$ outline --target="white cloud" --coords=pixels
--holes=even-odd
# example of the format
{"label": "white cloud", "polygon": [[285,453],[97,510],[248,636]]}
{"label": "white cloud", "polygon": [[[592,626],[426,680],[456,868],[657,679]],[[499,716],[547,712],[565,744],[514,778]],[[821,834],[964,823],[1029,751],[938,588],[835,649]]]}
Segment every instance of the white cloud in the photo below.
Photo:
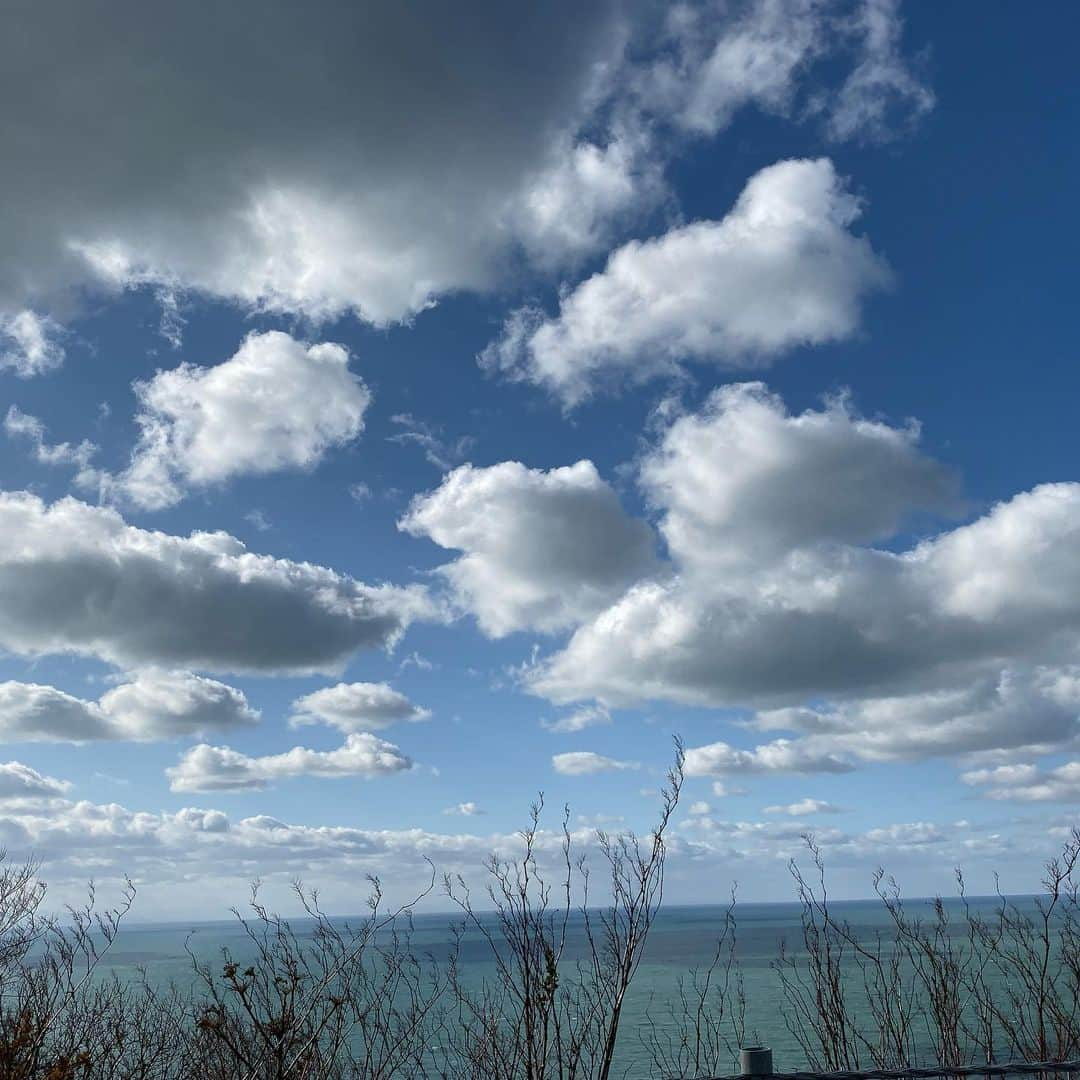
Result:
{"label": "white cloud", "polygon": [[884,827],[871,829],[866,832],[864,839],[871,844],[880,843],[892,845],[920,847],[924,845],[941,844],[946,838],[941,829],[933,823],[920,822],[899,823]]}
{"label": "white cloud", "polygon": [[273,526],[269,519],[261,509],[256,508],[244,514],[244,519],[250,524],[259,532],[266,532],[271,530]]}
{"label": "white cloud", "polygon": [[624,815],[601,814],[586,815],[577,814],[576,821],[579,826],[600,831],[605,831],[625,827],[625,819]]}
{"label": "white cloud", "polygon": [[293,704],[289,722],[292,727],[315,724],[324,724],[336,728],[344,734],[382,729],[400,721],[416,722],[428,719],[431,715],[430,710],[415,705],[403,694],[384,683],[357,682],[326,687],[297,699]]}
{"label": "white cloud", "polygon": [[799,73],[825,49],[827,26],[822,6],[809,0],[761,0],[744,8],[726,33],[713,43],[702,31],[702,21],[708,9],[687,5],[674,8],[668,21],[676,49],[673,57],[656,64],[649,73],[650,90],[666,96],[676,124],[699,135],[714,135],[729,124],[737,109],[752,103],[770,112],[787,112],[794,96]]}
{"label": "white cloud", "polygon": [[690,805],[688,813],[695,816],[707,815],[710,811],[710,804],[705,801],[696,801]]}
{"label": "white cloud", "polygon": [[878,140],[891,137],[900,116],[904,125],[914,123],[934,107],[935,95],[906,63],[901,53],[902,24],[899,15],[899,0],[865,0],[848,22],[847,29],[862,41],[859,60],[835,95],[821,95],[818,103],[827,113],[827,133],[836,140],[861,136]]}
{"label": "white cloud", "polygon": [[1016,764],[999,766],[995,768],[969,771],[961,775],[961,779],[969,785],[985,787],[987,797],[997,800],[1008,800],[1026,802],[1080,802],[1080,761],[1070,761],[1060,766],[1044,770],[1030,764]]}
{"label": "white cloud", "polygon": [[826,801],[813,798],[805,798],[790,804],[766,806],[762,812],[769,815],[784,815],[794,817],[800,817],[818,814],[833,814],[842,812],[840,808]]}
{"label": "white cloud", "polygon": [[18,377],[27,378],[46,373],[62,365],[65,357],[65,349],[61,343],[62,329],[51,317],[26,310],[7,315],[0,309],[0,369],[11,369]]}
{"label": "white cloud", "polygon": [[603,147],[589,141],[566,140],[554,147],[549,166],[532,178],[511,210],[511,226],[535,263],[548,270],[607,248],[619,228],[625,227],[633,215],[645,212],[663,199],[666,193],[662,166],[656,155],[655,148],[643,126],[617,131]]}
{"label": "white cloud", "polygon": [[464,465],[449,474],[435,491],[416,497],[398,527],[416,536],[427,536],[441,547],[463,551],[462,558],[438,568],[451,586],[456,603],[475,614],[484,632],[496,637],[525,628],[549,631],[570,625],[604,606],[653,563],[654,538],[647,524],[627,517],[616,495],[589,460],[544,472],[511,460],[485,469]]}
{"label": "white cloud", "polygon": [[719,798],[726,798],[736,796],[741,796],[747,794],[747,790],[741,787],[732,785],[724,781],[715,780],[712,785],[712,791],[715,796]]}
{"label": "white cloud", "polygon": [[553,734],[562,734],[575,733],[596,726],[610,725],[612,721],[610,713],[604,706],[595,705],[584,706],[569,713],[554,719],[545,719],[541,721],[541,726]]}
{"label": "white cloud", "polygon": [[641,768],[638,762],[619,761],[590,751],[576,751],[552,755],[552,765],[559,774],[570,776],[592,775],[603,772],[634,770]]}
{"label": "white cloud", "polygon": [[482,352],[483,365],[544,386],[572,407],[599,387],[617,381],[640,382],[677,371],[682,360],[713,361],[730,368],[760,367],[790,348],[845,339],[857,330],[863,297],[890,282],[889,269],[864,238],[850,231],[861,212],[859,200],[848,192],[829,159],[783,161],[762,170],[749,180],[732,211],[721,221],[694,222],[647,242],[632,241],[613,253],[604,268],[563,297],[556,318],[526,310],[511,315],[502,337]]}
{"label": "white cloud", "polygon": [[810,773],[839,773],[851,771],[854,765],[835,754],[813,752],[794,740],[779,739],[751,750],[738,749],[724,742],[719,742],[686,749],[685,769],[687,776],[710,776],[736,774],[759,774],[779,772]]}
{"label": "white cloud", "polygon": [[[826,134],[833,139],[862,138],[884,140],[918,121],[934,104],[934,95],[905,61],[900,50],[902,29],[897,0],[864,0],[854,5],[834,5],[816,0],[758,0],[754,4],[736,6],[724,33],[715,37],[706,31],[708,17],[721,5],[675,5],[668,17],[669,49],[640,75],[642,93],[668,112],[676,125],[701,136],[712,136],[728,125],[738,110],[750,104],[772,114],[817,116],[823,121]],[[817,85],[811,71],[818,62],[834,61],[841,55],[853,65],[838,88]]]}
{"label": "white cloud", "polygon": [[64,652],[93,656],[125,666],[190,667],[221,671],[335,671],[357,648],[390,646],[413,619],[437,616],[423,589],[366,585],[326,568],[250,553],[239,540],[224,533],[195,533],[185,538],[128,526],[117,512],[67,498],[50,505],[27,493],[0,493],[0,647],[25,656]]}
{"label": "white cloud", "polygon": [[[265,814],[236,819],[213,807],[188,806],[177,811],[156,812],[62,798],[49,788],[51,777],[19,785],[8,791],[0,768],[0,792],[9,794],[0,808],[0,837],[14,860],[32,854],[40,859],[55,901],[75,901],[84,894],[86,875],[92,871],[103,893],[126,872],[136,878],[140,889],[139,911],[154,911],[158,916],[188,919],[218,903],[223,918],[228,904],[244,898],[251,875],[258,874],[268,890],[285,890],[296,875],[318,885],[329,908],[342,911],[355,895],[356,881],[371,873],[383,879],[389,902],[403,902],[431,880],[425,856],[434,860],[439,871],[464,874],[477,890],[483,888],[484,862],[493,850],[508,858],[521,853],[521,837],[513,832],[433,831],[421,828],[373,829],[333,824],[298,824]],[[874,867],[885,863],[908,886],[924,895],[951,885],[951,867],[963,862],[974,887],[993,887],[989,869],[1003,870],[1005,888],[1029,886],[1029,873],[1059,844],[1042,823],[1021,824],[1009,838],[971,828],[924,822],[893,823],[887,817],[861,832],[816,828],[838,895],[864,895]],[[666,895],[704,902],[702,891],[738,873],[742,896],[775,899],[777,863],[805,854],[801,837],[806,825],[793,820],[727,822],[701,815],[669,837]],[[557,864],[562,838],[558,829],[543,828],[536,838],[537,855],[549,865]],[[579,851],[592,855],[597,841],[593,827],[580,827],[572,833]],[[934,861],[924,859],[928,843],[934,844]],[[919,870],[933,871],[931,878],[917,878]]]}
{"label": "white cloud", "polygon": [[806,753],[872,759],[978,752],[1031,743],[1059,744],[1073,737],[1069,671],[1080,656],[1080,558],[1074,539],[1080,524],[1080,484],[1047,484],[1002,501],[973,521],[912,544],[902,530],[919,515],[954,513],[958,508],[951,474],[919,451],[917,427],[860,419],[842,399],[794,417],[757,385],[720,390],[696,413],[667,419],[667,430],[641,459],[640,480],[667,542],[671,565],[634,583],[613,603],[578,626],[564,648],[526,668],[526,685],[558,705],[591,700],[611,708],[659,700],[714,707],[814,707],[786,715],[791,730],[830,726],[829,736],[801,746]]}
{"label": "white cloud", "polygon": [[419,671],[432,671],[438,666],[415,650],[402,658],[398,666],[398,673],[401,673],[410,667],[414,667]]}
{"label": "white cloud", "polygon": [[443,810],[443,815],[470,817],[485,814],[474,801],[466,801],[447,808]]}
{"label": "white cloud", "polygon": [[329,450],[355,439],[364,428],[363,417],[372,397],[363,382],[348,370],[349,354],[343,346],[331,343],[309,345],[277,331],[249,334],[234,356],[213,368],[201,368],[187,363],[134,385],[140,406],[136,419],[142,432],[128,469],[118,476],[101,475],[100,481],[105,495],[118,495],[143,508],[156,509],[176,504],[188,488],[219,485],[236,476],[314,467]]}
{"label": "white cloud", "polygon": [[61,796],[71,788],[71,783],[43,775],[32,768],[16,761],[0,763],[0,801],[49,799]]}
{"label": "white cloud", "polygon": [[319,751],[297,746],[283,753],[261,756],[249,756],[229,748],[200,744],[187,751],[176,765],[166,770],[172,792],[187,792],[260,790],[276,780],[304,776],[326,778],[361,777],[367,779],[407,771],[413,762],[394,745],[366,732],[349,734],[341,747],[331,751]]}
{"label": "white cloud", "polygon": [[84,700],[47,685],[9,681],[0,684],[0,742],[56,741],[79,742],[110,740],[150,741],[253,725],[259,716],[239,689],[188,672],[140,671],[129,681],[111,688],[97,701]]}
{"label": "white cloud", "polygon": [[[481,836],[427,832],[418,829],[378,830],[336,825],[297,825],[264,814],[235,820],[218,809],[191,807],[159,813],[57,797],[71,785],[42,776],[24,766],[13,762],[0,767],[0,834],[13,859],[32,856],[42,862],[54,901],[76,900],[85,894],[85,879],[91,868],[102,892],[126,872],[138,879],[140,909],[188,919],[219,901],[223,918],[228,904],[243,897],[250,875],[286,884],[297,876],[332,887],[336,904],[355,894],[355,882],[369,872],[382,876],[389,894],[402,901],[427,883],[430,873],[423,856],[435,858],[441,867],[473,872],[492,849],[519,851],[514,834]],[[553,834],[549,845],[557,851]]]}
{"label": "white cloud", "polygon": [[16,405],[10,405],[3,422],[4,431],[10,438],[27,440],[32,447],[34,459],[40,464],[55,466],[70,466],[76,469],[76,484],[93,484],[96,475],[90,463],[99,449],[95,444],[85,439],[74,445],[67,442],[52,444],[47,441],[45,425],[39,418],[22,412]]}
{"label": "white cloud", "polygon": [[177,289],[163,284],[154,289],[154,298],[158,305],[160,314],[159,323],[159,335],[174,349],[179,349],[183,342],[183,331],[187,321],[182,312],[183,303]]}

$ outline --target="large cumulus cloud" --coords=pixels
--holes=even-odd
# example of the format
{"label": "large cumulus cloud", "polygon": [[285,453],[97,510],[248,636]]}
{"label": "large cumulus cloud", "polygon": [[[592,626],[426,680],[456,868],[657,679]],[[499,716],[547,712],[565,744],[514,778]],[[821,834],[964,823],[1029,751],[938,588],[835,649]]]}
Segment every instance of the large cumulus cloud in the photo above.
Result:
{"label": "large cumulus cloud", "polygon": [[[560,4],[526,11],[492,3],[466,13],[432,2],[409,8],[389,3],[358,5],[328,0],[302,10],[288,4],[181,5],[155,12],[140,3],[81,4],[56,0],[20,10],[17,31],[3,35],[4,108],[0,122],[6,157],[3,232],[9,239],[0,272],[0,296],[26,302],[82,281],[87,269],[116,280],[174,282],[260,305],[324,314],[354,307],[376,323],[406,317],[449,288],[485,286],[490,280],[499,212],[530,172],[544,168],[552,137],[577,118],[596,65],[616,59],[622,41],[620,4],[605,2],[582,8]],[[91,89],[94,125],[84,122]],[[69,183],[75,161],[80,183]],[[38,77],[45,64],[54,77]]]}
{"label": "large cumulus cloud", "polygon": [[970,522],[911,545],[873,546],[900,533],[904,521],[917,511],[956,512],[955,488],[949,473],[918,450],[918,429],[862,420],[841,402],[791,417],[779,402],[754,386],[718,391],[698,413],[677,419],[641,464],[641,480],[656,509],[673,558],[671,575],[638,581],[608,608],[578,628],[567,645],[532,674],[533,687],[559,702],[594,696],[610,704],[659,699],[728,707],[796,705],[816,696],[868,696],[925,691],[1000,674],[1002,667],[1068,662],[1080,645],[1079,562],[1075,540],[1080,528],[1080,484],[1046,484],[1004,501]]}
{"label": "large cumulus cloud", "polygon": [[27,373],[53,366],[62,354],[35,330],[76,302],[86,285],[151,286],[164,298],[174,340],[177,295],[192,288],[260,309],[291,311],[317,318],[353,311],[379,325],[407,319],[449,291],[501,286],[518,255],[550,273],[603,249],[643,210],[665,197],[664,164],[682,139],[716,134],[742,106],[805,117],[809,102],[834,101],[846,118],[834,134],[856,135],[888,111],[924,111],[931,98],[901,60],[898,14],[889,2],[862,0],[854,9],[876,17],[852,18],[850,3],[694,3],[665,13],[635,0],[531,6],[484,3],[463,10],[430,0],[410,5],[320,0],[301,9],[286,3],[183,4],[160,10],[141,4],[47,0],[19,8],[0,44],[0,134],[6,161],[0,191],[0,307],[16,342],[0,362]]}
{"label": "large cumulus cloud", "polygon": [[[735,710],[745,727],[779,734],[755,747],[719,740],[691,758],[705,773],[845,770],[860,762],[914,760],[934,756],[988,757],[1069,749],[1077,740],[1077,662],[1080,657],[1080,483],[1045,484],[1010,497],[958,525],[951,519],[968,514],[954,473],[923,450],[918,423],[864,418],[844,396],[794,415],[759,383],[721,387],[693,412],[673,414],[637,463],[637,479],[668,555],[639,570],[631,560],[582,606],[590,574],[555,590],[547,563],[528,554],[568,549],[602,553],[634,550],[627,517],[598,515],[588,537],[572,526],[583,517],[539,510],[536,487],[546,490],[564,470],[532,475],[514,463],[459,473],[461,495],[501,477],[515,479],[515,497],[455,499],[451,482],[417,504],[430,520],[414,530],[467,553],[444,569],[463,605],[493,637],[518,629],[572,629],[565,643],[523,670],[525,685],[557,704],[589,703],[599,716],[607,709],[658,701]],[[589,462],[572,468],[589,482],[590,502],[612,504]],[[474,562],[487,576],[466,590],[453,575]],[[541,598],[540,606],[514,604],[519,597]]]}

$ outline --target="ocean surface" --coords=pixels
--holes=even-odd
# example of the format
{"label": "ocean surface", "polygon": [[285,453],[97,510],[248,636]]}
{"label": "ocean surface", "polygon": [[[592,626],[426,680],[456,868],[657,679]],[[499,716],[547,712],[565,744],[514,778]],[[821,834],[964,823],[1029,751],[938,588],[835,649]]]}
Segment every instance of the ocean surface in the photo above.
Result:
{"label": "ocean surface", "polygon": [[[678,996],[678,981],[693,968],[706,968],[716,952],[716,939],[724,925],[725,908],[720,906],[666,907],[657,916],[627,1002],[620,1031],[619,1074],[631,1078],[656,1076],[644,1043],[652,1024],[665,1027],[666,1002]],[[804,956],[798,903],[740,903],[737,908],[737,955],[746,994],[746,1043],[772,1046],[775,1070],[780,1071],[806,1067],[805,1059],[785,1025],[783,996],[774,966],[783,942],[790,956]],[[127,980],[144,971],[153,984],[194,985],[191,959],[184,945],[203,961],[220,962],[222,948],[228,948],[241,963],[253,952],[241,927],[235,921],[191,924],[135,924],[124,926],[100,969]],[[879,901],[831,902],[833,917],[846,921],[862,940],[870,941],[879,933],[889,938],[892,924]],[[453,913],[415,915],[412,950],[441,958],[450,953]],[[461,941],[459,963],[463,976],[478,983],[493,970],[490,949],[479,932],[471,931]],[[580,922],[571,923],[566,959],[583,955],[584,939]],[[931,916],[930,901],[905,900],[905,909],[910,915]],[[991,897],[968,901],[975,911],[989,912],[995,902]],[[960,905],[948,904],[956,918],[955,931],[963,934]],[[305,933],[305,920],[291,921],[297,933]],[[1018,907],[1031,906],[1031,898],[1017,898]]]}

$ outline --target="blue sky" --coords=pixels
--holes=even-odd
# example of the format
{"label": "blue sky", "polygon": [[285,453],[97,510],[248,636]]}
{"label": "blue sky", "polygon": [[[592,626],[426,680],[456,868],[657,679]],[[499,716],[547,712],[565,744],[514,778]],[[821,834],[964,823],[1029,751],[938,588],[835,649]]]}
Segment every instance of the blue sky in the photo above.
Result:
{"label": "blue sky", "polygon": [[570,20],[556,5],[521,22],[494,6],[447,25],[436,5],[397,11],[315,4],[299,23],[283,8],[237,9],[215,37],[192,15],[132,15],[124,34],[28,12],[10,77],[48,49],[50,79],[5,97],[0,122],[14,161],[0,213],[0,385],[5,393],[0,558],[0,831],[12,853],[36,852],[60,888],[132,874],[149,918],[204,912],[208,885],[227,903],[254,874],[278,883],[302,873],[343,908],[370,871],[403,897],[425,876],[424,856],[468,874],[492,847],[508,851],[537,790],[554,808],[568,802],[586,848],[594,825],[648,829],[675,733],[689,748],[684,799],[672,843],[670,899],[697,903],[725,893],[737,878],[747,899],[787,899],[786,861],[814,830],[844,894],[864,895],[880,862],[920,893],[946,887],[959,860],[975,885],[1026,889],[1074,819],[1080,795],[1080,525],[1070,261],[1077,244],[1077,91],[1064,24],[1054,33],[1004,7],[791,2],[673,7],[610,3]]}

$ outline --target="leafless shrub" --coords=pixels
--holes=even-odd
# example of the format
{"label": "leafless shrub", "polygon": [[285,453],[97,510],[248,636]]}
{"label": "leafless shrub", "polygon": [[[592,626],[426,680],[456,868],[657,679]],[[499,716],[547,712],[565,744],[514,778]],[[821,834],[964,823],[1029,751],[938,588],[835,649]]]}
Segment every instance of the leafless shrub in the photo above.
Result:
{"label": "leafless shrub", "polygon": [[794,859],[789,866],[802,908],[802,954],[791,954],[785,942],[780,942],[780,955],[774,966],[787,1007],[784,1018],[788,1029],[813,1067],[830,1071],[859,1068],[859,1036],[849,998],[852,988],[844,973],[844,962],[853,951],[850,934],[834,918],[830,907],[821,852],[811,837],[806,837],[816,873],[816,885],[807,881]]}
{"label": "leafless shrub", "polygon": [[975,1064],[1008,1058],[1041,1061],[1070,1059],[1080,1052],[1080,911],[1075,873],[1080,855],[1080,830],[1074,830],[1061,856],[1047,863],[1042,895],[1025,904],[999,894],[990,914],[981,912],[969,901],[962,872],[956,871],[959,907],[955,914],[941,897],[932,901],[930,918],[912,917],[895,881],[878,871],[874,888],[890,919],[891,932],[865,942],[829,908],[822,855],[812,837],[805,838],[816,872],[809,884],[795,862],[790,865],[802,906],[802,949],[794,953],[783,947],[775,967],[786,1004],[785,1023],[811,1066],[826,1069],[856,1069],[868,1062],[881,1069],[930,1062],[946,1066]]}
{"label": "leafless shrub", "polygon": [[1031,1055],[1038,1060],[1067,1059],[1080,1053],[1080,911],[1078,907],[1078,884],[1074,875],[1080,855],[1080,830],[1074,829],[1060,857],[1046,864],[1042,893],[1028,910],[1000,894],[993,916],[968,916],[973,944],[986,958],[986,968],[993,972],[993,979],[983,978],[975,986],[981,1011],[1000,1035],[1002,1048],[1013,1055]]}
{"label": "leafless shrub", "polygon": [[746,1044],[746,998],[744,982],[736,957],[735,889],[725,912],[710,963],[702,968],[693,968],[677,979],[676,996],[661,1003],[657,1019],[655,995],[651,995],[646,1012],[646,1024],[640,1040],[656,1074],[667,1077],[689,1077],[734,1071],[739,1047]]}
{"label": "leafless shrub", "polygon": [[95,1052],[102,1053],[115,1042],[106,1020],[115,1013],[115,998],[93,982],[99,963],[115,941],[121,922],[134,900],[135,888],[128,881],[118,907],[99,910],[92,883],[85,906],[69,908],[67,921],[41,914],[46,890],[34,863],[13,866],[4,861],[0,867],[0,1075],[11,1080],[62,1080],[87,1075]]}
{"label": "leafless shrub", "polygon": [[[372,879],[368,915],[352,925],[328,917],[315,892],[293,886],[305,920],[293,923],[267,909],[255,885],[246,912],[236,912],[245,945],[210,962],[191,952],[195,986],[157,988],[149,978],[105,977],[102,964],[135,897],[130,882],[117,905],[100,909],[91,885],[86,904],[59,918],[43,914],[46,892],[34,864],[11,865],[0,856],[0,1076],[7,1080],[485,1080],[607,1080],[626,1062],[620,1038],[626,1001],[662,902],[667,834],[682,790],[682,748],[678,745],[657,822],[649,837],[596,835],[605,878],[604,904],[590,897],[590,865],[576,850],[565,811],[553,861],[540,828],[543,800],[534,805],[518,858],[488,860],[490,912],[476,907],[462,878],[444,880],[461,914],[448,958],[416,955],[411,907],[430,892],[436,878],[410,905],[387,911],[378,881]],[[928,910],[903,899],[897,882],[879,870],[873,884],[887,918],[884,929],[858,930],[839,917],[826,887],[825,859],[812,837],[806,837],[813,873],[790,864],[801,911],[799,947],[782,944],[773,968],[788,1030],[809,1066],[820,1069],[891,1068],[930,1063],[956,1067],[1008,1059],[1065,1060],[1080,1055],[1080,831],[1073,831],[1061,856],[1047,865],[1042,894],[1029,902],[998,895],[989,906],[969,900],[963,875],[957,870],[958,903],[935,900]],[[662,1076],[689,1076],[727,1072],[746,1034],[748,1003],[738,957],[734,892],[707,963],[681,977],[671,1001],[650,999],[639,1038],[645,1063]],[[488,960],[488,975],[460,959],[478,941]]]}
{"label": "leafless shrub", "polygon": [[297,883],[293,890],[311,925],[303,934],[260,902],[258,885],[253,887],[249,915],[234,911],[246,938],[250,958],[242,961],[223,948],[219,967],[191,956],[202,991],[195,1021],[204,1076],[248,1080],[308,1080],[342,1077],[381,1078],[424,1075],[425,1027],[434,1014],[449,977],[434,963],[417,958],[410,949],[410,905],[387,912],[382,909],[382,892],[378,879],[370,879],[369,915],[357,925],[335,923],[320,909],[318,895]]}
{"label": "leafless shrub", "polygon": [[[451,978],[456,1012],[447,1030],[446,1061],[460,1063],[461,1076],[532,1080],[587,1078],[608,1079],[613,1066],[624,1004],[662,899],[666,832],[677,805],[683,781],[683,750],[677,742],[675,761],[663,790],[659,819],[648,839],[629,833],[596,835],[610,890],[610,903],[595,911],[590,905],[590,870],[584,858],[574,856],[567,809],[563,815],[558,878],[549,882],[540,864],[537,842],[543,799],[533,805],[529,827],[521,833],[524,852],[517,860],[490,859],[488,897],[495,911],[489,915],[478,911],[462,878],[446,879],[446,891],[464,913],[462,931],[471,930],[485,941],[496,974],[474,987],[455,970]],[[566,959],[567,934],[572,917],[580,920],[585,955],[571,963]]]}

